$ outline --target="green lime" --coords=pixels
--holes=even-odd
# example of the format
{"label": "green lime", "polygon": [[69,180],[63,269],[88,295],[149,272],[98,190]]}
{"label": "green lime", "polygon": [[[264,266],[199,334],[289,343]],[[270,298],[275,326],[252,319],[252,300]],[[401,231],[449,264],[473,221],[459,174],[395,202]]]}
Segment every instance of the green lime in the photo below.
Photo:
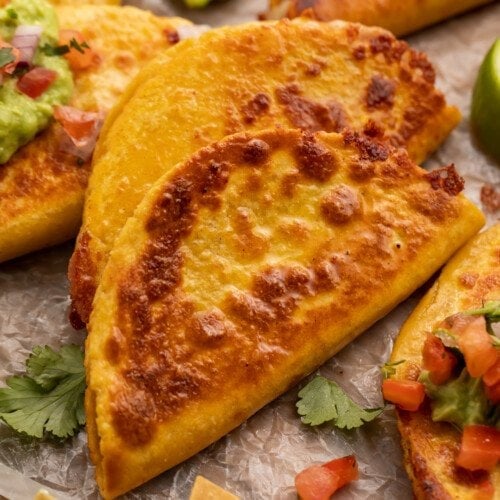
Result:
{"label": "green lime", "polygon": [[185,3],[188,7],[193,8],[201,8],[206,6],[212,0],[184,0]]}
{"label": "green lime", "polygon": [[473,92],[471,116],[471,123],[480,144],[484,150],[496,159],[500,161],[500,38],[495,41],[487,54],[480,68]]}

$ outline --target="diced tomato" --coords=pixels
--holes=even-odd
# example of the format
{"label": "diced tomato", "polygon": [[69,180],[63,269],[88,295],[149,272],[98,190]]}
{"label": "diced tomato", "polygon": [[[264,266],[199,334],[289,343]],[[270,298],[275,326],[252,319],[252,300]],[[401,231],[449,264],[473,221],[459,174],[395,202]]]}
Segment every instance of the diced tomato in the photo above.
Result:
{"label": "diced tomato", "polygon": [[17,89],[23,93],[34,99],[38,98],[40,96],[47,90],[57,77],[57,73],[55,71],[41,67],[35,67],[20,78],[17,83]]}
{"label": "diced tomato", "polygon": [[0,48],[10,48],[12,52],[12,56],[15,57],[13,61],[5,65],[0,68],[0,72],[6,74],[12,74],[15,70],[20,58],[20,50],[7,43],[0,39]]}
{"label": "diced tomato", "polygon": [[477,470],[481,469],[488,470],[492,470],[495,466],[500,458],[500,431],[493,427],[481,425],[471,425],[464,428],[460,450],[456,460],[458,466],[471,470]]}
{"label": "diced tomato", "polygon": [[337,490],[339,480],[337,476],[323,466],[311,466],[299,473],[295,479],[295,486],[299,497],[303,500],[329,500],[332,494]]}
{"label": "diced tomato", "polygon": [[473,498],[475,500],[492,500],[494,497],[495,489],[489,477],[483,481],[478,485]]}
{"label": "diced tomato", "polygon": [[417,411],[424,400],[425,396],[425,386],[421,383],[416,381],[402,380],[388,379],[383,381],[382,387],[382,391],[384,399],[395,404],[404,410],[413,411]]}
{"label": "diced tomato", "polygon": [[484,317],[481,316],[474,319],[461,333],[458,338],[459,347],[464,356],[468,372],[473,377],[480,377],[497,362],[498,356],[498,352],[492,344],[491,339],[486,330],[486,322]]}
{"label": "diced tomato", "polygon": [[299,497],[303,500],[329,500],[332,495],[341,487],[354,480],[358,479],[359,473],[356,458],[352,455],[333,460],[320,466],[316,465],[309,467],[297,475],[295,479],[295,484]]}
{"label": "diced tomato", "polygon": [[[88,43],[83,35],[79,31],[67,29],[59,31],[59,45],[68,45],[70,49],[64,56],[73,70],[79,70],[86,69],[93,65],[96,58],[96,53],[90,48],[82,46],[82,44],[88,45]],[[71,40],[75,40],[80,46],[83,52],[71,46]]]}
{"label": "diced tomato", "polygon": [[359,479],[359,472],[357,462],[353,454],[352,455],[336,459],[324,464],[323,466],[338,476],[339,480],[338,488],[339,488],[350,482]]}
{"label": "diced tomato", "polygon": [[489,386],[485,385],[484,387],[487,398],[494,404],[499,404],[500,402],[500,382],[492,386]]}
{"label": "diced tomato", "polygon": [[457,363],[456,357],[448,350],[446,348],[441,340],[433,334],[428,334],[423,349],[423,365],[424,369],[428,370],[430,379],[435,384],[440,385],[448,381],[452,374],[453,370]]}
{"label": "diced tomato", "polygon": [[486,386],[493,386],[500,383],[500,356],[498,356],[496,363],[485,372],[483,376],[483,381]]}
{"label": "diced tomato", "polygon": [[68,106],[58,106],[54,108],[54,117],[63,127],[70,137],[71,137],[76,141],[82,141],[84,140],[93,134],[96,122],[99,118],[99,113],[86,112],[76,108]]}

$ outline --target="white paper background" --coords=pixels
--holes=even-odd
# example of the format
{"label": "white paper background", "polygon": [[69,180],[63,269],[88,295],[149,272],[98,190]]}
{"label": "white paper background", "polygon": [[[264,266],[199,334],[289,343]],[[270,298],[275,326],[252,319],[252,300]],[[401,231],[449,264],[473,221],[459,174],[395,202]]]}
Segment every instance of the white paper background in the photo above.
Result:
{"label": "white paper background", "polygon": [[[401,463],[401,455],[393,410],[388,410],[376,421],[354,432],[340,432],[326,426],[314,429],[303,427],[295,411],[297,387],[259,412],[241,427],[190,460],[127,495],[126,499],[187,499],[195,476],[200,473],[245,499],[294,499],[293,477],[297,472],[314,462],[322,462],[354,452],[360,464],[360,480],[341,491],[336,499],[411,499],[412,493]],[[72,247],[70,243],[54,249],[34,254],[0,266],[0,381],[10,374],[22,371],[24,360],[34,345],[47,344],[56,347],[68,342],[83,343],[84,333],[73,331],[67,324],[68,290],[65,272]],[[450,101],[461,108],[465,119],[429,163],[432,167],[453,162],[466,180],[466,194],[479,205],[480,187],[487,181],[500,189],[500,170],[475,148],[469,133],[468,117],[471,90],[479,64],[488,48],[500,33],[500,4],[496,3],[423,32],[408,39],[413,46],[428,53],[437,70],[439,86]],[[0,423],[0,495],[13,500],[23,500],[30,497],[40,484],[56,491],[58,498],[98,498],[93,469],[89,462],[84,431],[64,444],[35,441],[17,436]],[[381,405],[379,367],[388,357],[397,331],[422,294],[421,290],[324,366],[319,372],[335,379],[360,404],[370,407]],[[193,13],[183,8],[180,2],[163,2],[156,0],[124,2],[141,5],[167,15],[190,15],[195,22],[216,25],[254,20],[257,13],[265,9],[266,0],[231,0],[216,3],[209,9]],[[490,224],[498,214],[489,214]]]}

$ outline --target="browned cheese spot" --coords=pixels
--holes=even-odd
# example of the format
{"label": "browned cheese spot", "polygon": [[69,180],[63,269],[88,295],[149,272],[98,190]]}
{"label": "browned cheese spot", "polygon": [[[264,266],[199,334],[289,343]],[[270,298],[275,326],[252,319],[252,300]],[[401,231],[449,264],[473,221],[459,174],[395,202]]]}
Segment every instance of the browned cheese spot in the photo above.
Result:
{"label": "browned cheese spot", "polygon": [[394,102],[396,83],[392,80],[383,77],[379,75],[372,76],[372,78],[366,93],[365,102],[368,109],[389,109],[393,106]]}
{"label": "browned cheese spot", "polygon": [[480,196],[481,202],[486,211],[490,213],[496,213],[500,208],[500,192],[495,189],[495,187],[490,184],[485,184],[481,189]]}
{"label": "browned cheese spot", "polygon": [[379,161],[385,161],[389,156],[389,149],[385,144],[381,143],[355,132],[346,129],[343,134],[344,138],[344,143],[348,145],[353,145],[357,148],[360,155],[360,160]]}
{"label": "browned cheese spot", "polygon": [[301,91],[298,85],[295,83],[276,88],[276,94],[278,103],[285,107],[284,112],[292,124],[296,127],[309,132],[323,131],[332,132],[339,132],[347,126],[347,116],[344,109],[341,104],[333,100],[328,102],[322,103],[315,102],[302,96]]}
{"label": "browned cheese spot", "polygon": [[323,182],[328,181],[334,173],[336,169],[336,161],[332,153],[325,147],[317,143],[313,135],[304,134],[300,143],[295,152],[300,171],[304,175],[309,178]]}
{"label": "browned cheese spot", "polygon": [[192,339],[197,345],[213,346],[217,345],[228,336],[228,327],[225,316],[219,309],[212,309],[214,310],[196,312],[192,317],[190,326],[187,331]]}
{"label": "browned cheese spot", "polygon": [[370,50],[372,55],[383,54],[387,63],[399,62],[408,48],[408,44],[406,42],[397,40],[395,37],[389,34],[383,34],[370,39]]}
{"label": "browned cheese spot", "polygon": [[459,277],[459,281],[462,286],[468,289],[472,289],[475,285],[479,277],[480,276],[476,273],[462,273]]}
{"label": "browned cheese spot", "polygon": [[363,46],[362,45],[355,47],[353,50],[353,56],[356,60],[360,61],[366,58],[366,48]]}
{"label": "browned cheese spot", "polygon": [[268,159],[270,152],[270,146],[265,141],[258,139],[251,139],[243,148],[242,158],[244,162],[255,165],[262,163]]}
{"label": "browned cheese spot", "polygon": [[357,192],[347,185],[339,185],[334,188],[324,196],[321,201],[321,212],[324,218],[331,224],[344,224],[350,221],[354,215],[360,212],[361,206]]}
{"label": "browned cheese spot", "polygon": [[426,177],[434,190],[443,190],[448,194],[452,196],[458,195],[464,188],[465,181],[456,171],[454,165],[450,165],[439,168],[426,174]]}
{"label": "browned cheese spot", "polygon": [[171,44],[175,44],[179,42],[180,41],[180,37],[178,31],[175,29],[169,28],[171,29],[167,28],[162,32],[166,35],[167,41]]}
{"label": "browned cheese spot", "polygon": [[267,94],[263,93],[258,93],[243,107],[242,112],[245,124],[250,124],[254,123],[257,117],[265,113],[269,110],[271,102],[270,98]]}

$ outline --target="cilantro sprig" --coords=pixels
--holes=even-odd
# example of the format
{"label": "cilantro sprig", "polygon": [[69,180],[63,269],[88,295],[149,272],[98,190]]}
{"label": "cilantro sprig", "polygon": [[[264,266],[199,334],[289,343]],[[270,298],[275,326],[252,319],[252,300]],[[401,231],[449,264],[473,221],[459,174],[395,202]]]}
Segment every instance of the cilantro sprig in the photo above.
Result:
{"label": "cilantro sprig", "polygon": [[365,423],[374,420],[383,410],[383,408],[364,409],[355,403],[344,391],[338,384],[321,376],[317,376],[302,389],[298,394],[300,399],[297,403],[297,411],[302,417],[302,422],[313,426],[320,425],[327,422],[341,429],[351,429],[359,427]]}
{"label": "cilantro sprig", "polygon": [[16,431],[38,438],[42,438],[44,433],[61,438],[72,436],[79,427],[85,423],[85,417],[83,399],[85,388],[85,374],[83,364],[83,352],[78,346],[74,345],[63,346],[58,353],[47,346],[38,346],[34,348],[32,353],[26,362],[26,375],[9,377],[6,382],[8,387],[0,389],[0,418]]}
{"label": "cilantro sprig", "polygon": [[407,360],[397,360],[399,361],[392,362],[388,362],[381,366],[381,373],[383,378],[386,379],[390,378],[392,376],[396,373],[396,369],[395,367],[405,362]]}
{"label": "cilantro sprig", "polygon": [[484,315],[487,322],[492,323],[500,322],[500,300],[496,300],[494,301],[489,301],[484,303],[483,307],[473,310],[466,311],[465,314],[473,315],[477,315],[479,316]]}

